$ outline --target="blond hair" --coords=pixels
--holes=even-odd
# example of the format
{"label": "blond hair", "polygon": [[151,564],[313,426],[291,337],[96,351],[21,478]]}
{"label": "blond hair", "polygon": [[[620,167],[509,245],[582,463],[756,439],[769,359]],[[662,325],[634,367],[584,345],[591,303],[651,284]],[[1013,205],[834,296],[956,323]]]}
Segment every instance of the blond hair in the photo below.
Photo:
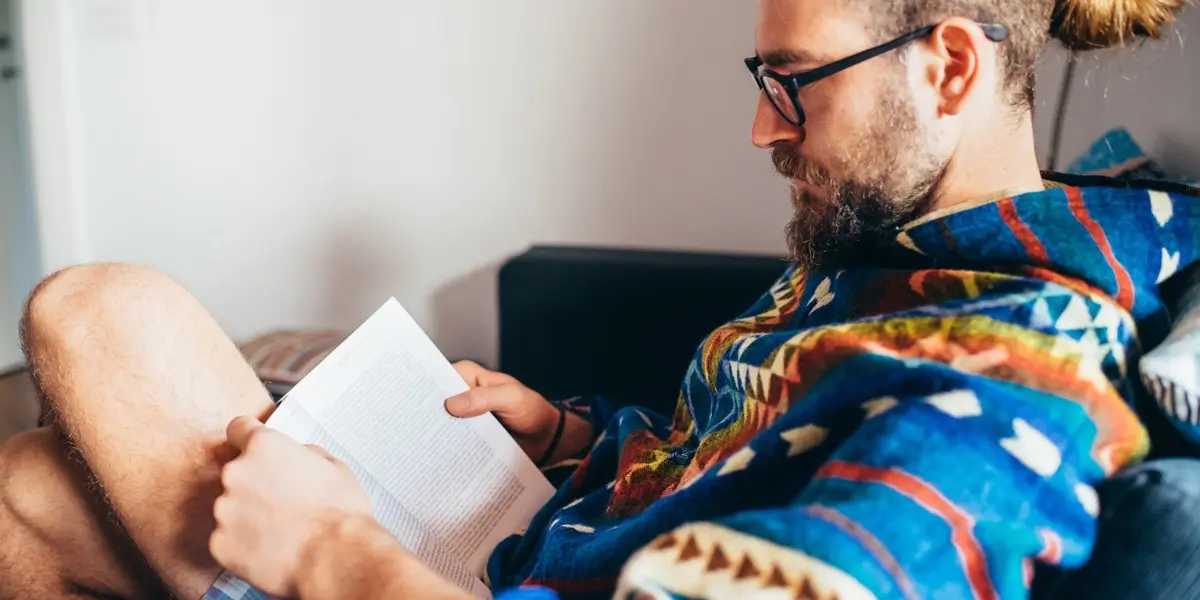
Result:
{"label": "blond hair", "polygon": [[1137,37],[1160,38],[1165,28],[1186,4],[1184,0],[1056,0],[1049,28],[1050,35],[1071,50],[1089,50],[1123,45]]}
{"label": "blond hair", "polygon": [[1178,12],[1185,7],[1187,0],[852,0],[865,12],[881,41],[956,16],[983,22],[1003,23],[1010,35],[997,49],[1005,93],[1014,108],[1024,110],[1032,107],[1037,61],[1049,39],[1054,38],[1071,50],[1090,50],[1120,45],[1139,37],[1159,38]]}

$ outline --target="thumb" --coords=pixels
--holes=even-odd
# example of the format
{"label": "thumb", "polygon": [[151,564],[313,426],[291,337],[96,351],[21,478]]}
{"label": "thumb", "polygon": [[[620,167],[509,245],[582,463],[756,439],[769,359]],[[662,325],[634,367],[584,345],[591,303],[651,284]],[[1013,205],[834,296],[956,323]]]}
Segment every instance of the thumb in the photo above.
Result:
{"label": "thumb", "polygon": [[227,437],[228,443],[240,451],[244,451],[255,433],[264,428],[263,424],[252,417],[246,416],[239,416],[232,420],[227,427]]}
{"label": "thumb", "polygon": [[504,413],[518,406],[522,397],[522,391],[520,386],[516,384],[508,384],[491,387],[479,387],[450,398],[446,402],[446,408],[452,415],[462,418],[467,418],[481,415],[490,412]]}

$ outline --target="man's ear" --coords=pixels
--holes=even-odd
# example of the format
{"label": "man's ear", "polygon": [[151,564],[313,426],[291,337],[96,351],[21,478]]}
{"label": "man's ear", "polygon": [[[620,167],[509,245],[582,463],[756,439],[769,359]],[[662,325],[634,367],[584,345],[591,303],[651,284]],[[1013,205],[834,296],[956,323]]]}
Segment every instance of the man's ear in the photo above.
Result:
{"label": "man's ear", "polygon": [[927,81],[933,88],[938,104],[938,115],[957,115],[962,111],[981,81],[982,67],[987,60],[995,61],[994,43],[987,39],[979,25],[974,21],[960,17],[951,17],[942,22],[922,44],[926,59],[924,67]]}

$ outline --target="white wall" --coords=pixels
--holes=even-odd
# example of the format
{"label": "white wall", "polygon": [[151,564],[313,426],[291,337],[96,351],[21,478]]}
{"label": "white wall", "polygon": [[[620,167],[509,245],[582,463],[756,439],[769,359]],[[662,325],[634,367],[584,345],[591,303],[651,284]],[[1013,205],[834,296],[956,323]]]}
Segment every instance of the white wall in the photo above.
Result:
{"label": "white wall", "polygon": [[784,184],[771,172],[768,156],[747,141],[757,92],[740,59],[753,51],[753,9],[730,0],[537,0],[412,2],[293,0],[99,0],[70,3],[82,129],[87,258],[141,262],[163,269],[191,288],[236,338],[275,326],[355,325],[388,296],[395,294],[449,355],[495,359],[494,274],[500,262],[534,242],[565,242],[779,253],[789,208]]}
{"label": "white wall", "polygon": [[[29,166],[25,146],[23,91],[24,74],[16,78],[0,81],[0,373],[20,363],[17,335],[17,324],[24,298],[36,281],[39,258],[34,212],[26,173]],[[13,19],[8,0],[0,0],[0,33],[11,35],[12,42],[8,49],[0,50],[0,67],[21,67],[19,19]]]}
{"label": "white wall", "polygon": [[[1072,85],[1058,168],[1064,168],[1109,128],[1125,126],[1148,155],[1157,159],[1171,175],[1200,178],[1200,15],[1200,8],[1189,6],[1161,40],[1141,42],[1133,46],[1082,54]],[[1039,84],[1035,117],[1040,155],[1044,161],[1048,158],[1054,109],[1062,88],[1062,76],[1067,53],[1055,43],[1044,56],[1038,72]]]}

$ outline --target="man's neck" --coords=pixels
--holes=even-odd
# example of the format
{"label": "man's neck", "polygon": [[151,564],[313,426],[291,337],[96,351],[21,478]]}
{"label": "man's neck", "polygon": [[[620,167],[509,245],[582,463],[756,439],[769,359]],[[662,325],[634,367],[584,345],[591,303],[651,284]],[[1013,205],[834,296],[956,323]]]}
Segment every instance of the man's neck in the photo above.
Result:
{"label": "man's neck", "polygon": [[942,210],[964,203],[973,203],[1043,189],[1041,173],[1036,157],[1032,120],[1026,115],[1016,128],[997,119],[987,132],[971,136],[969,142],[962,145],[951,160],[934,196],[929,212]]}

